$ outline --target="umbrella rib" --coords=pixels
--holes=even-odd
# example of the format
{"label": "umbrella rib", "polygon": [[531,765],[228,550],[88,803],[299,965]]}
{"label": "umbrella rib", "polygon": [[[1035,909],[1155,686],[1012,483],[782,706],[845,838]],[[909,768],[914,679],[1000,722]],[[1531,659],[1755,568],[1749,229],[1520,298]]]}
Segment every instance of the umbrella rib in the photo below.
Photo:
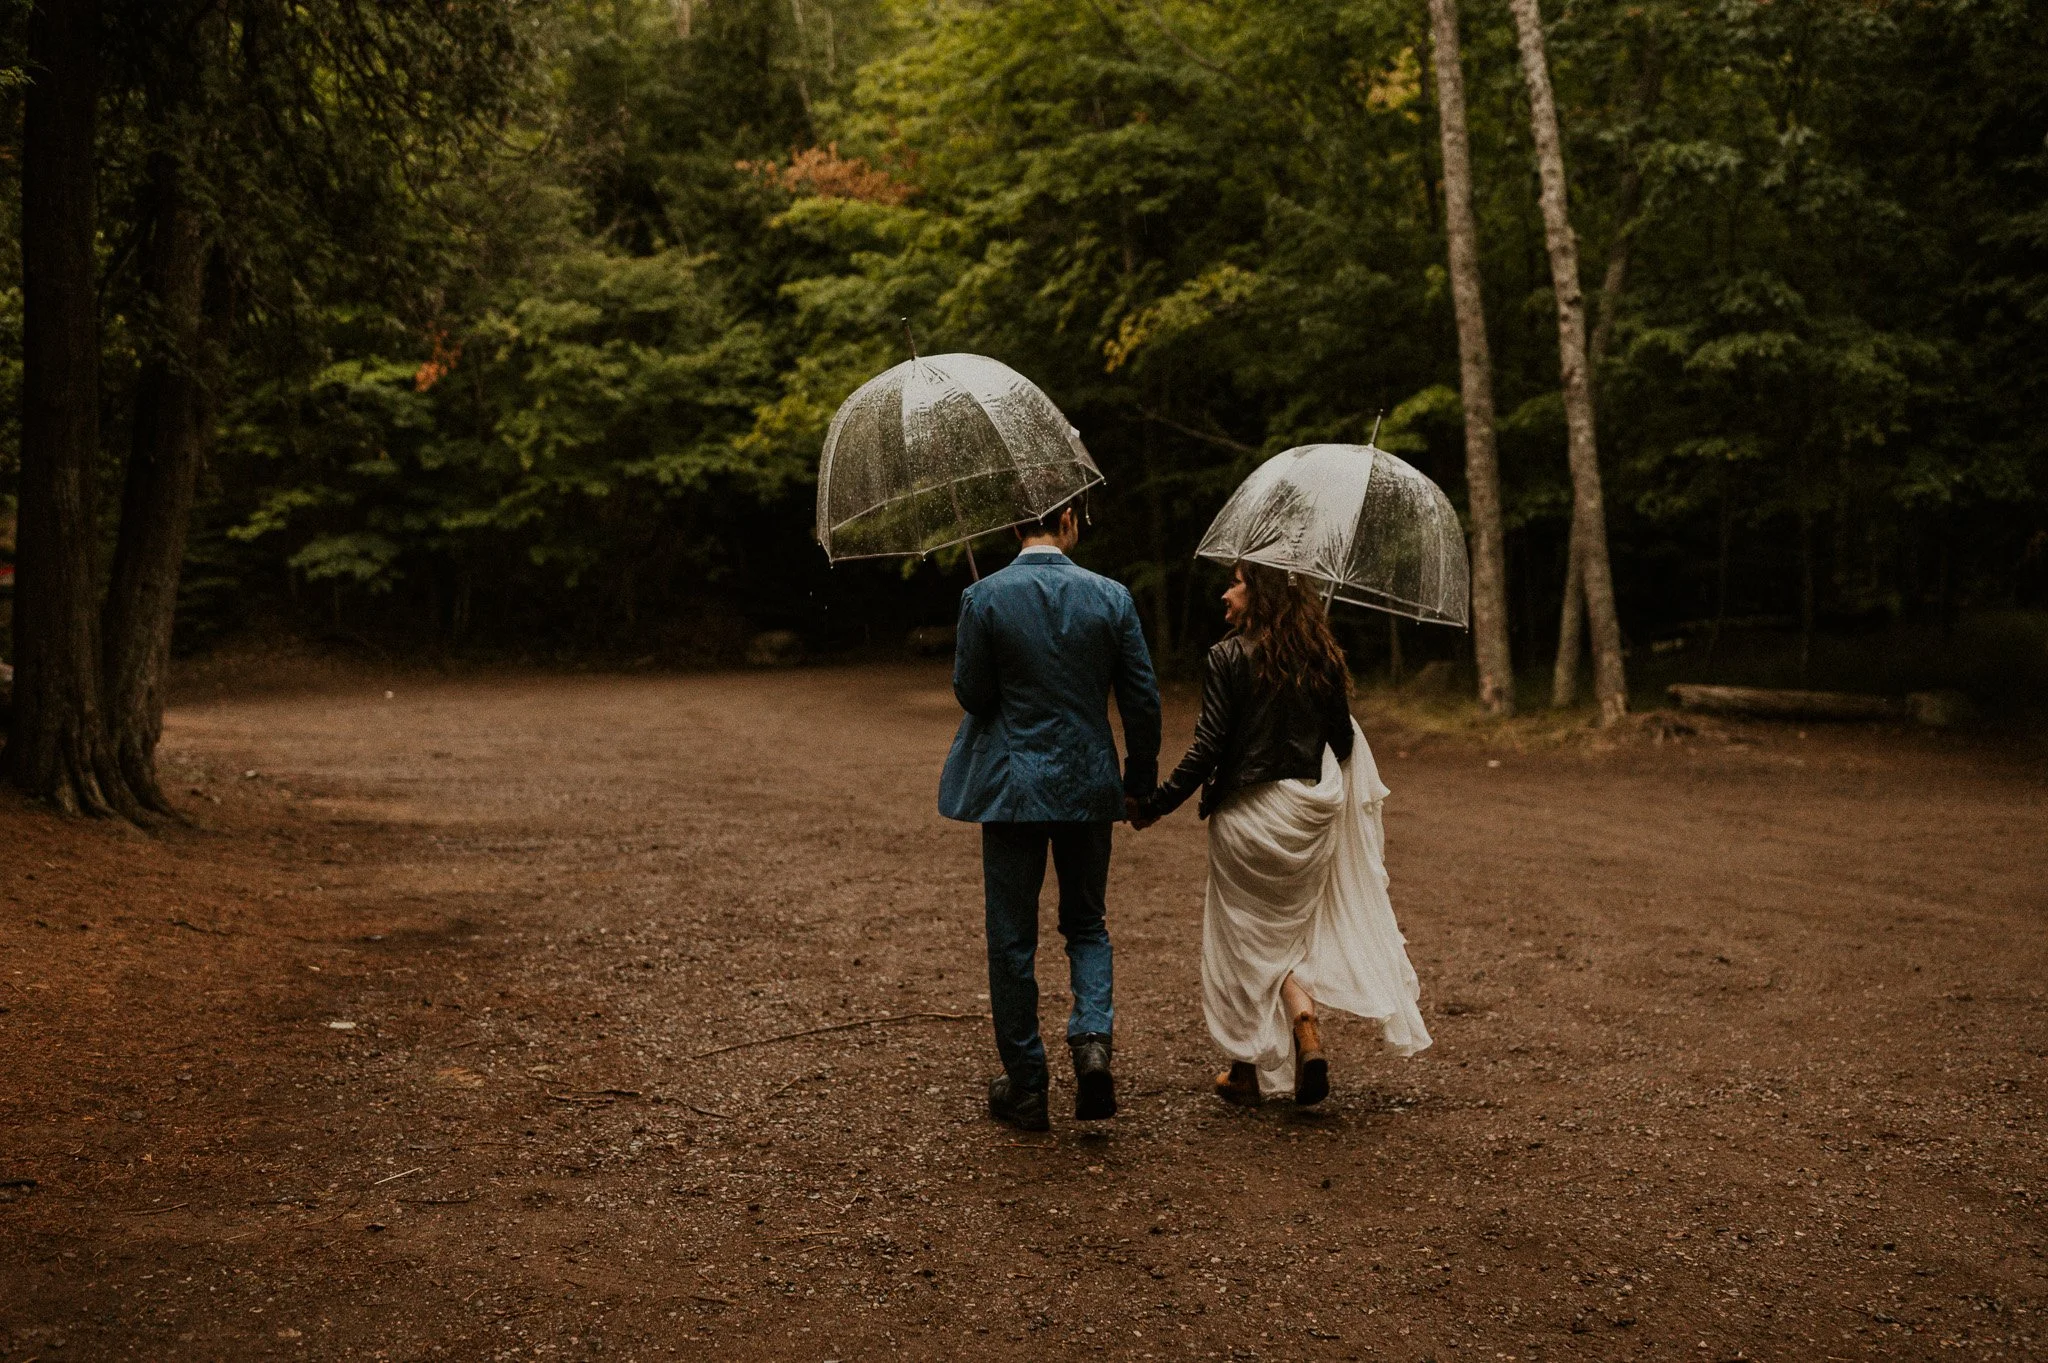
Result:
{"label": "umbrella rib", "polygon": [[1348,535],[1343,545],[1343,562],[1348,565],[1354,561],[1360,534],[1367,511],[1374,477],[1378,470],[1377,449],[1369,443],[1366,447],[1367,470],[1365,480],[1360,489],[1358,511],[1351,524]]}
{"label": "umbrella rib", "polygon": [[973,539],[1001,532],[1014,526],[1034,523],[1035,518],[1026,518],[981,530],[917,550],[890,550],[866,553],[833,553],[832,562],[864,561],[891,558],[922,558],[954,546],[966,544]]}
{"label": "umbrella rib", "polygon": [[[1422,601],[1378,589],[1350,583],[1339,577],[1296,566],[1268,564],[1269,567],[1279,567],[1335,586],[1337,599],[1375,609],[1382,609],[1426,622],[1453,623],[1442,610]],[[1194,556],[1221,563],[1234,563],[1240,560],[1259,563],[1259,559],[1250,555],[1232,555],[1198,550]],[[1370,595],[1378,599],[1371,602],[1357,601],[1345,595],[1346,591]],[[1408,611],[1392,611],[1388,603],[1411,607]]]}
{"label": "umbrella rib", "polygon": [[[979,478],[993,476],[990,471],[952,478],[908,491],[876,503],[853,516],[833,524],[830,528],[833,534],[864,517],[901,502]],[[908,550],[856,555],[835,555],[845,559],[920,555],[1014,526],[1033,521],[1036,517],[1025,517],[987,528],[924,550]],[[1093,470],[1091,478],[1069,496],[1068,500],[1107,481],[1098,470]],[[1049,460],[1045,466],[1055,466]]]}

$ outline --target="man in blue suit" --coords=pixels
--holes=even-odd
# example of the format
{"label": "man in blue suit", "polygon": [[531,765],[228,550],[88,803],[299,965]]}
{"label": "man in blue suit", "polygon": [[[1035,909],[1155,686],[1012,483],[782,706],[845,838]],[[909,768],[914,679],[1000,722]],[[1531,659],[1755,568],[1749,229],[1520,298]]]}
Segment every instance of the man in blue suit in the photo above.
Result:
{"label": "man in blue suit", "polygon": [[[1058,924],[1066,943],[1074,1005],[1066,1030],[1076,1073],[1076,1119],[1107,1119],[1117,1111],[1111,1065],[1113,955],[1105,923],[1105,894],[1113,825],[1126,816],[1126,799],[1144,799],[1156,782],[1161,710],[1151,662],[1130,593],[1120,584],[1081,568],[1067,556],[1079,540],[1080,518],[1070,503],[1017,530],[1023,545],[1014,563],[963,592],[956,642],[954,691],[965,712],[940,780],[939,808],[944,817],[981,824],[991,1009],[1003,1073],[989,1085],[990,1116],[1025,1130],[1048,1130],[1046,1054],[1039,1030],[1035,957],[1038,939],[1038,901],[1050,848],[1059,890]],[[1106,705],[1114,691],[1127,747],[1121,777]]]}

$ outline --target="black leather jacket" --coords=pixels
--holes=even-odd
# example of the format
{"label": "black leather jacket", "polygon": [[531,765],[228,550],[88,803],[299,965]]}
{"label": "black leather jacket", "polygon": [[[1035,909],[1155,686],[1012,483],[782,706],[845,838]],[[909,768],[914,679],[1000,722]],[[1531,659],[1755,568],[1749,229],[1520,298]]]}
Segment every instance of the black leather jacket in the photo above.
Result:
{"label": "black leather jacket", "polygon": [[1280,779],[1321,779],[1323,747],[1332,747],[1340,761],[1348,759],[1353,745],[1352,721],[1346,697],[1338,691],[1321,698],[1295,687],[1275,691],[1258,683],[1245,639],[1234,634],[1212,647],[1208,654],[1202,706],[1191,745],[1172,775],[1143,803],[1142,814],[1155,818],[1173,811],[1201,785],[1200,817],[1207,818],[1229,795],[1246,786]]}

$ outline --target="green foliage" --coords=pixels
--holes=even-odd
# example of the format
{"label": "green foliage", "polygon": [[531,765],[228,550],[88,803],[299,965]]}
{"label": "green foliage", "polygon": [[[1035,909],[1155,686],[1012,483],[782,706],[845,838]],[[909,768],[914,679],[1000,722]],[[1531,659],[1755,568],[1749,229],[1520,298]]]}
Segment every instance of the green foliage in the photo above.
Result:
{"label": "green foliage", "polygon": [[[1710,545],[1728,519],[1747,542],[1737,609],[1783,611],[1816,572],[1835,611],[1914,608],[1952,590],[1993,601],[2030,590],[2018,564],[2041,517],[2048,448],[2027,412],[2039,367],[2015,364],[2020,332],[2042,342],[2043,191],[2041,146],[2026,141],[2048,95],[2038,36],[2019,6],[1590,4],[1553,14],[1556,70],[1589,272],[1628,252],[1603,366],[1603,436],[1624,602],[1635,631],[1658,630],[1726,606],[1728,569]],[[1432,103],[1421,80],[1421,7],[1376,3],[935,5],[908,10],[901,47],[865,71],[837,135],[864,156],[914,168],[918,209],[810,216],[850,267],[790,284],[811,357],[836,354],[925,298],[924,325],[953,345],[987,350],[1040,379],[1075,416],[1111,477],[1103,561],[1138,587],[1157,640],[1179,640],[1198,608],[1185,548],[1254,456],[1315,439],[1360,440],[1389,409],[1382,437],[1459,494],[1462,441],[1439,223]],[[1512,37],[1503,14],[1467,12],[1467,53],[1514,568],[1555,592],[1570,509],[1550,313]],[[1958,548],[1952,508],[2003,530],[1974,544],[1968,584],[1922,567]],[[1519,610],[1525,656],[1555,607]],[[807,399],[821,421],[831,389]]]}
{"label": "green foliage", "polygon": [[[287,47],[240,103],[225,85],[207,104],[221,239],[236,257],[240,313],[194,558],[208,587],[195,613],[319,584],[303,605],[418,630],[629,646],[695,629],[709,602],[844,643],[883,599],[903,618],[945,618],[951,595],[934,570],[827,572],[808,536],[812,468],[832,411],[857,384],[919,347],[988,352],[1035,378],[1074,419],[1109,476],[1083,556],[1133,584],[1157,645],[1171,653],[1209,636],[1211,584],[1187,553],[1229,488],[1260,458],[1298,442],[1378,438],[1462,498],[1463,437],[1424,6],[1391,0],[1005,0],[476,0],[438,37],[431,5],[400,5],[358,52],[256,25]],[[1911,616],[2048,599],[2048,368],[2048,35],[2024,0],[1589,1],[1547,8],[1588,301],[1609,337],[1597,379],[1623,623],[1639,639],[1715,614],[1788,615],[1811,579],[1824,616]],[[1519,657],[1534,663],[1554,626],[1570,507],[1552,309],[1512,27],[1502,7],[1462,16]],[[122,234],[150,145],[132,106],[154,87],[142,74],[109,112],[110,373],[132,367]],[[18,294],[0,294],[0,392],[18,382]],[[358,75],[377,64],[434,75],[433,98]],[[0,427],[0,483],[15,437]],[[1625,256],[1618,297],[1601,286]]]}
{"label": "green foliage", "polygon": [[257,543],[272,535],[304,540],[287,562],[312,580],[337,578],[384,590],[407,571],[408,549],[469,568],[506,554],[555,569],[569,586],[611,561],[644,555],[671,525],[674,504],[711,493],[772,499],[807,475],[801,462],[751,455],[736,442],[768,395],[773,369],[761,326],[736,320],[700,261],[679,247],[640,257],[570,236],[458,332],[439,331],[425,358],[370,356],[331,363],[302,384],[279,385],[238,424],[262,436],[289,430],[290,440],[234,452],[267,461],[279,487],[253,506],[230,537]]}
{"label": "green foliage", "polygon": [[[762,3],[699,6],[693,36],[681,38],[668,4],[556,5],[535,50],[542,65],[526,99],[465,164],[431,166],[385,226],[395,239],[366,259],[316,253],[284,279],[289,304],[254,317],[227,400],[203,544],[237,546],[245,571],[387,598],[386,620],[430,611],[439,629],[463,630],[476,595],[495,596],[496,616],[594,643],[636,629],[646,607],[671,608],[690,579],[732,572],[733,503],[780,506],[806,493],[812,459],[755,436],[756,411],[773,402],[791,357],[777,348],[772,325],[779,260],[757,248],[761,220],[783,202],[737,164],[809,142],[802,99],[778,64],[783,9]],[[343,594],[319,598],[341,614]]]}

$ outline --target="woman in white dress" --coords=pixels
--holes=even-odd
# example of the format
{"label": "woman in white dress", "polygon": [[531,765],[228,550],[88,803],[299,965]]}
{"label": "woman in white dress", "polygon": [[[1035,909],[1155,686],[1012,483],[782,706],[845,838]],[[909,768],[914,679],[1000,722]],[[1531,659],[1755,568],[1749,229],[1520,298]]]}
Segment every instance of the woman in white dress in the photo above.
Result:
{"label": "woman in white dress", "polygon": [[1232,1064],[1215,1078],[1218,1097],[1247,1106],[1289,1091],[1300,1104],[1319,1103],[1329,1092],[1328,1064],[1316,1022],[1319,1008],[1378,1021],[1387,1044],[1403,1056],[1431,1044],[1416,1004],[1420,991],[1388,898],[1381,806],[1386,794],[1368,745],[1349,713],[1349,676],[1322,603],[1307,581],[1266,566],[1242,563],[1222,599],[1233,632],[1209,651],[1202,708],[1193,743],[1172,776],[1133,809],[1133,826],[1144,828],[1201,789],[1200,813],[1209,823],[1209,869],[1203,932],[1203,1002],[1209,1030]]}

